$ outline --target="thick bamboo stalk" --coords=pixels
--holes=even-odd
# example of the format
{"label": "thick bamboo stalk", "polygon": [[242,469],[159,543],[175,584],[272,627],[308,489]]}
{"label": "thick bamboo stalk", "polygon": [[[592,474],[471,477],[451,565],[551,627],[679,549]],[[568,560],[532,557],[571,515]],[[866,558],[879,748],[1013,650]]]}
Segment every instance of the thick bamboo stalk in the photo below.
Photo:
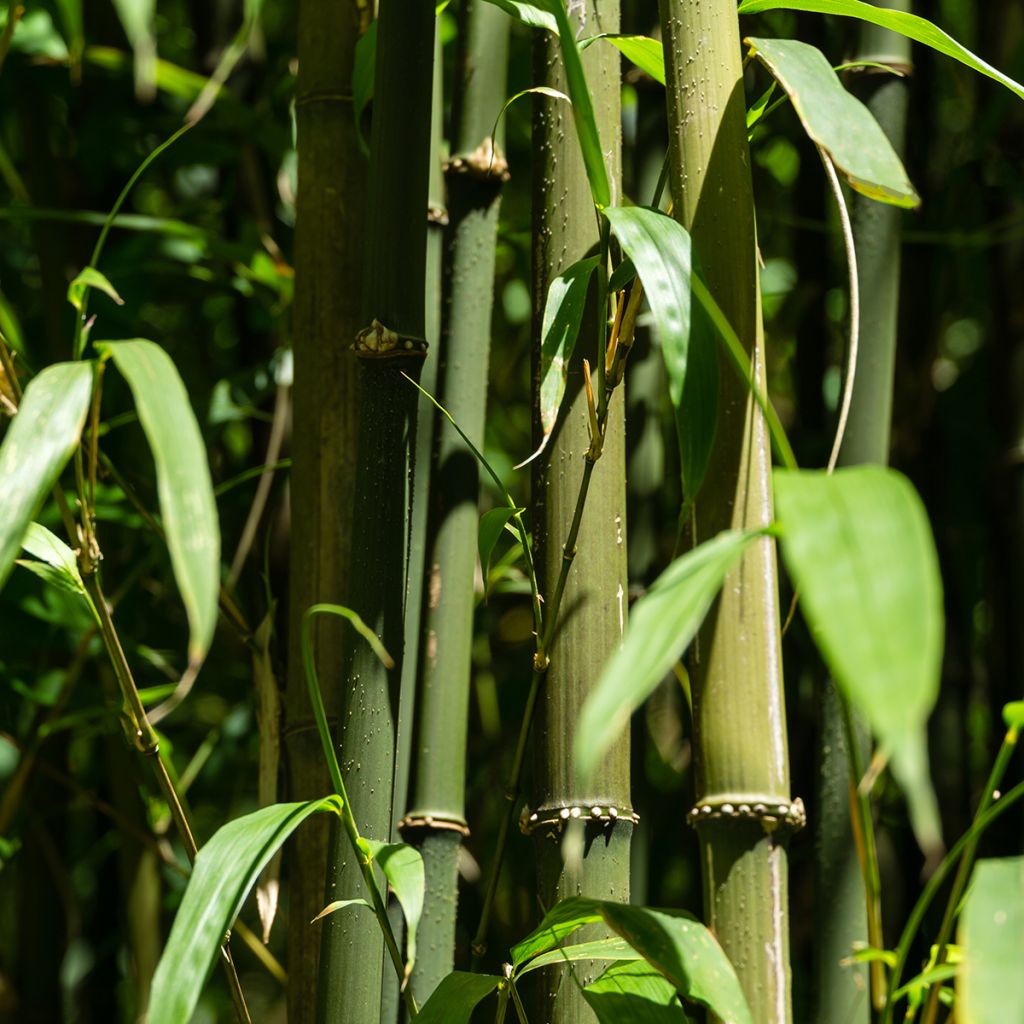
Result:
{"label": "thick bamboo stalk", "polygon": [[[550,661],[536,714],[534,787],[530,823],[538,864],[538,896],[543,907],[575,894],[629,901],[629,850],[633,827],[629,780],[629,734],[622,736],[585,789],[578,783],[572,750],[581,706],[607,660],[620,643],[626,616],[625,465],[623,398],[617,395],[610,407],[602,456],[596,464],[585,458],[591,443],[582,365],[585,356],[595,368],[603,358],[601,322],[608,312],[597,305],[598,289],[594,287],[569,371],[567,390],[559,422],[534,480],[537,564],[548,615],[559,614],[546,654]],[[538,99],[534,125],[534,259],[535,367],[539,362],[540,326],[550,279],[600,246],[599,227],[578,146],[571,110],[562,102]],[[621,179],[620,102],[620,61],[615,51],[592,46],[582,54],[615,201]],[[540,980],[538,1019],[562,1023],[593,1020],[578,987],[598,975],[603,966],[581,962],[573,969],[545,969]],[[580,34],[618,31],[619,0],[587,0],[573,16]],[[567,86],[556,40],[548,36],[537,41],[537,80],[564,92]],[[585,473],[591,477],[573,558],[560,603],[553,589],[572,551],[563,551],[575,515]]]}
{"label": "thick bamboo stalk", "polygon": [[[473,626],[476,548],[469,540],[477,533],[478,469],[474,457],[448,421],[442,419],[433,485],[431,543],[418,716],[415,795],[402,825],[403,835],[418,846],[425,860],[427,891],[419,942],[421,952],[411,981],[416,999],[422,1003],[453,966],[457,892],[457,859],[465,823],[465,765]],[[450,229],[445,271],[447,306],[441,370],[443,399],[448,410],[478,449],[483,447],[490,331],[500,187],[507,174],[503,156],[492,148],[490,134],[505,91],[509,20],[498,8],[478,1],[463,7],[461,39],[466,40],[458,66],[456,86],[457,120],[454,153],[448,167]]]}
{"label": "thick bamboo stalk", "polygon": [[[787,1024],[791,1020],[786,831],[802,817],[802,805],[791,803],[780,650],[776,555],[773,540],[756,541],[729,575],[697,641],[693,658],[697,806],[691,814],[700,832],[706,919],[734,964],[757,1024]],[[755,247],[755,231],[736,7],[732,0],[659,0],[665,42],[672,195],[676,215],[691,232],[710,289],[753,357],[763,388],[764,358]],[[715,447],[694,515],[696,541],[703,541],[723,529],[761,526],[772,520],[770,448],[766,427],[749,392],[728,366],[720,372],[719,415]],[[739,817],[736,812],[745,803],[761,821]]]}
{"label": "thick bamboo stalk", "polygon": [[[363,329],[355,337],[355,354],[360,366],[360,411],[350,556],[350,604],[382,641],[394,659],[394,668],[388,670],[365,643],[352,643],[344,661],[347,686],[341,718],[339,759],[360,834],[382,840],[391,834],[395,747],[402,660],[410,430],[415,419],[416,390],[401,374],[418,375],[425,352],[424,290],[435,16],[433,6],[416,0],[383,0],[378,25],[369,197],[369,230],[366,247]],[[325,918],[320,968],[319,1019],[325,1022],[377,1022],[381,1012],[383,941],[376,921],[368,916],[342,912]],[[351,897],[362,892],[362,872],[346,836],[335,828],[329,853],[327,901]]]}
{"label": "thick bamboo stalk", "polygon": [[[355,468],[358,397],[351,339],[359,328],[367,164],[358,147],[351,97],[354,48],[360,32],[360,14],[355,0],[329,6],[317,0],[302,0],[299,10],[296,115],[299,160],[295,252],[296,277],[293,328],[294,383],[293,394],[292,465],[290,480],[291,530],[289,664],[285,698],[284,737],[290,800],[313,799],[329,791],[330,783],[308,701],[301,654],[301,620],[307,608],[316,603],[347,603],[348,553],[352,509],[350,491]],[[327,864],[328,822],[316,816],[288,844],[289,913],[288,924],[288,1018],[295,1024],[314,1024],[321,932],[309,923],[324,905],[323,881]],[[337,621],[321,616],[314,627],[324,700],[331,719],[336,719],[343,690],[343,646],[349,639]]]}

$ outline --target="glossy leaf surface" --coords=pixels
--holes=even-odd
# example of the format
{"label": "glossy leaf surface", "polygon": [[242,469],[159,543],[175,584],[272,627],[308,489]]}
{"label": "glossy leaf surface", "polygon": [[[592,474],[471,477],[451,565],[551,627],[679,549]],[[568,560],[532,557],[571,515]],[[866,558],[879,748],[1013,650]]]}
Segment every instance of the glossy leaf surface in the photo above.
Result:
{"label": "glossy leaf surface", "polygon": [[422,1008],[416,1018],[417,1024],[468,1024],[477,1005],[497,988],[503,980],[496,976],[456,971],[444,977]]}
{"label": "glossy leaf surface", "polygon": [[675,987],[655,968],[642,959],[629,963],[614,964],[604,971],[600,977],[583,990],[584,998],[593,1010],[600,1024],[685,1024],[689,1020],[682,1008]]}
{"label": "glossy leaf surface", "polygon": [[422,914],[424,901],[425,877],[423,858],[417,850],[405,843],[388,843],[372,840],[366,840],[373,854],[374,859],[384,874],[402,909],[406,924],[407,972],[411,970],[416,958],[416,935]]}

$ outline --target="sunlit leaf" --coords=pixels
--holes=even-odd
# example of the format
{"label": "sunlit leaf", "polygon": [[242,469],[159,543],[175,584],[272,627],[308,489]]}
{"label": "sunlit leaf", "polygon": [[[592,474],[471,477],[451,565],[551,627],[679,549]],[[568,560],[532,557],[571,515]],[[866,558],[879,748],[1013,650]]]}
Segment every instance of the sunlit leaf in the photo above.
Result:
{"label": "sunlit leaf", "polygon": [[205,982],[227,932],[263,868],[292,833],[312,814],[336,810],[337,798],[333,796],[314,801],[273,805],[236,819],[223,826],[198,853],[190,880],[154,976],[149,1005],[148,1024],[181,1024],[190,1020]]}
{"label": "sunlit leaf", "polygon": [[123,300],[110,281],[99,270],[92,266],[86,266],[69,285],[67,292],[68,300],[80,313],[83,309],[85,293],[90,288],[98,290],[109,296],[116,304],[123,305]]}
{"label": "sunlit leaf", "polygon": [[547,913],[538,927],[511,949],[511,962],[514,968],[519,968],[533,957],[559,947],[563,939],[582,926],[600,920],[600,901],[582,897],[570,897],[559,902]]}
{"label": "sunlit leaf", "polygon": [[812,12],[857,18],[901,34],[956,60],[1005,86],[1024,99],[1024,87],[978,57],[928,20],[907,12],[886,9],[858,0],[743,0],[738,9],[739,14],[755,14],[770,10],[790,10]]}
{"label": "sunlit leaf", "polygon": [[753,1024],[753,1019],[734,969],[712,934],[703,924],[682,912],[667,912],[605,901],[602,905],[602,915],[606,923],[625,939],[674,986],[682,998],[708,1008],[724,1024]]}
{"label": "sunlit leaf", "polygon": [[416,958],[416,935],[423,909],[425,885],[425,875],[423,859],[420,853],[410,845],[402,843],[386,843],[367,839],[374,860],[381,868],[402,909],[406,921],[407,973],[411,971]]}
{"label": "sunlit leaf", "polygon": [[156,0],[113,0],[123,29],[133,52],[134,58],[136,96],[145,101],[152,97],[156,84],[156,65],[157,43],[154,28],[156,13]]}
{"label": "sunlit leaf", "polygon": [[869,197],[903,207],[916,208],[921,202],[908,177],[901,161],[875,117],[861,101],[846,90],[820,50],[798,40],[748,38],[746,42],[755,56],[765,65],[789,97],[808,135],[829,154],[838,171],[843,174],[854,189]]}
{"label": "sunlit leaf", "polygon": [[17,414],[11,422],[0,446],[0,587],[6,581],[31,522],[47,494],[53,486],[78,443],[90,402],[94,370],[91,362],[58,363],[41,371],[26,388]]}
{"label": "sunlit leaf", "polygon": [[584,998],[593,1010],[600,1024],[685,1024],[689,1019],[682,1008],[675,987],[655,968],[642,959],[633,962],[613,964],[583,990]]}
{"label": "sunlit leaf", "polygon": [[170,357],[155,343],[141,339],[97,344],[98,349],[109,354],[129,384],[141,423],[154,457],[161,513],[174,572],[190,624],[189,658],[193,664],[202,661],[212,641],[217,618],[220,577],[220,537],[218,520],[205,446],[183,382]]}
{"label": "sunlit leaf", "polygon": [[415,1018],[418,1024],[468,1024],[477,1005],[497,988],[502,981],[499,976],[456,971],[443,978]]}
{"label": "sunlit leaf", "polygon": [[311,923],[318,921],[329,915],[351,907],[360,907],[372,910],[372,904],[364,898],[350,898],[331,902],[312,919]]}
{"label": "sunlit leaf", "polygon": [[95,617],[95,608],[81,577],[76,556],[73,550],[50,531],[38,523],[30,523],[22,542],[23,549],[39,561],[19,559],[16,563],[37,575],[47,582],[84,599]]}
{"label": "sunlit leaf", "polygon": [[957,985],[957,1024],[1003,1024],[1024,1019],[1024,916],[1024,856],[1001,859],[980,860],[975,867],[970,888],[959,925],[958,939],[963,955]]}
{"label": "sunlit leaf", "polygon": [[718,364],[714,337],[704,311],[692,303],[691,287],[694,259],[689,232],[676,220],[656,210],[639,207],[611,207],[604,212],[617,239],[639,274],[652,314],[668,376],[670,393],[680,446],[683,494],[692,501],[700,491],[713,444],[717,414]]}
{"label": "sunlit leaf", "polygon": [[542,967],[580,960],[598,960],[635,961],[640,955],[622,938],[615,936],[561,947],[541,954],[528,961],[517,973],[517,977]]}
{"label": "sunlit leaf", "polygon": [[926,723],[938,694],[944,630],[941,576],[926,511],[912,485],[900,473],[879,467],[866,466],[840,470],[830,476],[822,472],[777,472],[775,479],[776,508],[781,527],[781,550],[800,597],[801,609],[837,683],[876,736],[908,798],[912,826],[923,849],[931,854],[941,847],[938,811],[928,771]]}
{"label": "sunlit leaf", "polygon": [[541,0],[537,3],[532,3],[525,0],[488,0],[493,4],[524,24],[533,27],[542,28],[557,34],[558,27],[554,16],[551,12],[547,0]]}
{"label": "sunlit leaf", "polygon": [[665,85],[666,76],[665,72],[664,49],[662,42],[643,35],[637,35],[610,33],[604,33],[586,39],[586,46],[597,40],[605,40],[615,46],[631,62],[660,84]]}

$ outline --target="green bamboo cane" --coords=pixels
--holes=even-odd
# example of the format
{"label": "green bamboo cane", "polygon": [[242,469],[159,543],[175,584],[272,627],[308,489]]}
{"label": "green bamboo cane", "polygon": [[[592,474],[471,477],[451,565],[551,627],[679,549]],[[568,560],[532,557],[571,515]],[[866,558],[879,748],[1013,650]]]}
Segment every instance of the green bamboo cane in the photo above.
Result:
{"label": "green bamboo cane", "polygon": [[[433,488],[430,565],[424,643],[420,658],[422,687],[418,710],[416,779],[413,800],[401,826],[403,835],[418,846],[424,858],[427,890],[418,941],[420,952],[411,981],[416,998],[421,1004],[453,966],[457,892],[457,856],[465,832],[465,766],[474,606],[475,544],[479,474],[475,458],[449,422],[442,419]],[[447,311],[441,369],[443,398],[450,414],[479,449],[483,443],[495,253],[501,185],[507,175],[505,161],[490,134],[504,98],[510,19],[495,7],[478,1],[463,7],[454,101],[456,130],[454,153],[448,167],[450,230],[446,257]],[[421,408],[434,412],[432,404],[423,401]]]}
{"label": "green bamboo cane", "polygon": [[[802,803],[791,802],[781,667],[775,543],[766,537],[753,546],[729,575],[697,641],[693,671],[697,805],[691,814],[700,834],[706,918],[736,968],[757,1024],[787,1024],[791,1020],[786,831],[803,820]],[[659,0],[665,44],[672,196],[675,214],[691,232],[711,291],[753,358],[763,383],[764,355],[755,248],[755,231],[736,7],[732,0]],[[757,528],[772,521],[769,438],[763,419],[748,391],[728,366],[721,371],[716,444],[694,515],[696,541],[703,541],[725,528]],[[744,803],[762,820],[744,820],[734,813]]]}
{"label": "green bamboo cane", "polygon": [[[301,651],[301,622],[306,609],[316,603],[346,603],[352,506],[349,495],[356,462],[357,368],[350,352],[351,339],[360,326],[366,163],[359,148],[350,93],[355,45],[360,33],[360,12],[354,0],[330,6],[317,0],[301,0],[298,25],[299,70],[295,106],[299,160],[296,208],[292,465],[290,480],[291,530],[289,660],[285,699],[284,739],[291,799],[313,799],[329,791],[329,780],[308,703]],[[326,872],[329,822],[313,820],[288,843],[289,910],[288,925],[288,1019],[295,1024],[314,1024],[321,932],[309,923],[325,904],[323,882]],[[327,712],[336,720],[344,686],[342,667],[345,634],[339,624],[319,618],[314,627]]]}
{"label": "green bamboo cane", "polygon": [[[818,904],[815,953],[816,1020],[823,1024],[838,1020],[869,1021],[872,1001],[877,1008],[884,999],[881,963],[871,966],[871,1000],[866,996],[867,965],[841,966],[859,941],[883,947],[874,842],[870,834],[862,835],[858,845],[851,827],[851,813],[858,813],[850,799],[858,780],[851,777],[851,742],[858,746],[852,761],[864,763],[870,745],[865,728],[841,708],[842,699],[829,681],[821,703],[821,747],[819,809],[816,832]],[[855,194],[852,205],[860,300],[860,339],[854,371],[854,391],[839,460],[841,465],[888,464],[899,297],[901,211]],[[897,153],[904,150],[908,94],[907,79],[874,70],[857,72],[864,79],[863,99],[885,131]],[[902,74],[910,72],[910,40],[865,23],[860,30],[856,59],[885,65]],[[909,12],[911,0],[881,0],[880,6]]]}
{"label": "green bamboo cane", "polygon": [[[581,327],[558,426],[534,478],[538,575],[546,598],[551,636],[545,652],[550,662],[537,708],[532,809],[527,828],[534,839],[538,868],[538,895],[542,907],[577,894],[629,900],[629,852],[634,820],[630,792],[628,733],[615,746],[585,789],[579,785],[572,750],[581,706],[608,658],[621,642],[627,606],[626,585],[624,404],[621,397],[609,406],[600,464],[587,457],[591,446],[587,388],[581,360],[586,357],[597,372],[603,361],[608,319],[604,266]],[[535,366],[539,359],[540,327],[549,280],[590,251],[604,249],[569,107],[546,97],[538,100],[534,126]],[[582,54],[613,193],[619,192],[621,177],[620,104],[620,61],[615,51],[593,46]],[[594,1019],[579,989],[603,967],[582,961],[571,968],[546,969],[539,980],[539,1019],[563,1024]],[[574,16],[576,28],[586,34],[618,31],[619,0],[588,0]],[[555,40],[550,37],[537,40],[537,80],[566,92],[565,73]],[[575,552],[562,550],[577,521]],[[589,493],[581,492],[581,477],[591,473]],[[575,553],[567,576],[562,566]]]}
{"label": "green bamboo cane", "polygon": [[[351,541],[349,603],[392,654],[396,665],[389,671],[365,644],[351,645],[344,662],[347,687],[340,726],[340,756],[359,833],[374,839],[391,835],[395,748],[402,655],[409,446],[417,393],[401,373],[418,376],[425,352],[424,292],[435,19],[434,7],[419,0],[382,0],[378,25],[364,290],[364,326],[354,339],[361,393]],[[360,1024],[379,1020],[381,1010],[383,941],[376,921],[364,915],[337,913],[325,918],[320,962],[319,1020]],[[335,828],[329,853],[327,902],[361,892],[362,872],[346,839]]]}

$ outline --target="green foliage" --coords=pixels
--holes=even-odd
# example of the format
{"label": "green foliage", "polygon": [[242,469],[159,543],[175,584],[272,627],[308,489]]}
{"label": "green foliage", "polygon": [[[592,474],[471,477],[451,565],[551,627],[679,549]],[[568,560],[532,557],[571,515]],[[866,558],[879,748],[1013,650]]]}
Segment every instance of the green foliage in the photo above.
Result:
{"label": "green foliage", "polygon": [[1020,969],[1024,951],[1024,857],[978,861],[960,921],[959,939],[963,961],[957,977],[957,1020],[963,1024],[997,1024],[1021,1018],[1024,1013],[1024,976]]}
{"label": "green foliage", "polygon": [[6,581],[31,522],[77,445],[86,418],[93,384],[94,368],[91,363],[63,363],[49,367],[38,375],[26,389],[19,408],[0,446],[0,532],[0,586]]}
{"label": "green foliage", "polygon": [[915,208],[920,205],[920,199],[908,178],[903,165],[881,127],[864,104],[844,88],[823,54],[816,48],[798,40],[747,38],[751,52],[763,63],[786,92],[811,139],[826,152],[854,189],[864,195],[902,207]]}
{"label": "green foliage", "polygon": [[914,829],[922,848],[931,853],[942,847],[938,810],[928,771],[926,723],[938,693],[944,622],[941,578],[927,514],[911,484],[900,473],[879,467],[866,466],[841,470],[830,476],[819,472],[778,472],[775,485],[783,556],[801,596],[801,606],[817,642],[840,688],[869,724],[907,794]]}
{"label": "green foliage", "polygon": [[596,1015],[599,1024],[684,1024],[689,1020],[682,1009],[674,986],[658,971],[649,964],[642,962],[614,964],[605,970],[599,978],[584,988],[584,997]]}
{"label": "green foliage", "polygon": [[220,531],[205,445],[186,390],[175,365],[163,349],[151,341],[140,339],[129,341],[97,343],[98,350],[110,357],[129,383],[140,420],[154,458],[162,517],[171,561],[190,623],[189,659],[194,665],[202,661],[210,647],[217,621],[220,580]]}
{"label": "green foliage", "polygon": [[490,975],[456,971],[444,978],[421,1009],[416,1019],[421,1024],[468,1024],[476,1006],[504,983],[501,978]]}

